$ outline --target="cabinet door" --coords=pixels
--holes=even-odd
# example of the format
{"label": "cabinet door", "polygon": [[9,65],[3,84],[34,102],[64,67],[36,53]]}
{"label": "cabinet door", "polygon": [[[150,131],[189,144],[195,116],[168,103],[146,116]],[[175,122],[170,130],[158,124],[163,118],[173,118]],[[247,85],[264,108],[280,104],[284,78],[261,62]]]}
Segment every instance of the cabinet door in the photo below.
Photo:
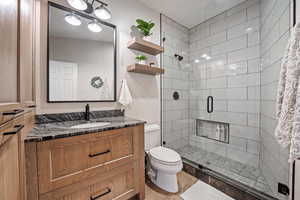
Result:
{"label": "cabinet door", "polygon": [[18,54],[18,0],[4,0],[6,1],[1,1],[0,6],[0,27],[1,31],[0,44],[0,69],[1,73],[0,74],[0,102],[17,102],[18,98],[17,90],[18,81],[17,83],[18,70],[17,66],[18,64],[17,60]]}
{"label": "cabinet door", "polygon": [[33,78],[34,80],[33,71],[34,46],[33,40],[34,28],[34,0],[1,0],[0,7],[0,27],[1,31],[0,44],[0,94],[0,107],[5,106],[9,103],[16,103],[33,102],[34,90]]}
{"label": "cabinet door", "polygon": [[18,200],[20,199],[19,194],[19,173],[18,152],[18,135],[15,135],[6,140],[4,144],[0,144],[0,192],[0,199],[3,200]]}
{"label": "cabinet door", "polygon": [[19,98],[20,102],[24,103],[25,102],[30,102],[28,103],[34,102],[34,78],[33,74],[34,70],[34,39],[33,41],[34,35],[34,16],[35,18],[34,11],[35,7],[34,0],[20,0],[20,15],[19,28],[20,32],[19,47],[19,72],[20,70],[19,79]]}

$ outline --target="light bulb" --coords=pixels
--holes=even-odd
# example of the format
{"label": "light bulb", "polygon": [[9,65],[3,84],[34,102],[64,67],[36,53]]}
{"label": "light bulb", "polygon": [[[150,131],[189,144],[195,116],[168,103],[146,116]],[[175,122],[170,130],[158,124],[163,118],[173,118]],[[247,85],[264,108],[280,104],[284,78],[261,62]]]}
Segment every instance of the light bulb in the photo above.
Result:
{"label": "light bulb", "polygon": [[94,13],[99,19],[106,20],[111,18],[111,12],[105,7],[103,6],[105,5],[102,5],[98,7],[94,10]]}
{"label": "light bulb", "polygon": [[81,10],[86,10],[87,8],[87,3],[83,0],[67,0],[67,1],[70,5],[76,9]]}
{"label": "light bulb", "polygon": [[102,28],[99,23],[95,20],[88,23],[88,29],[93,32],[97,33],[102,31]]}
{"label": "light bulb", "polygon": [[74,26],[78,26],[81,25],[81,21],[79,17],[72,13],[68,14],[65,16],[65,21],[70,24]]}

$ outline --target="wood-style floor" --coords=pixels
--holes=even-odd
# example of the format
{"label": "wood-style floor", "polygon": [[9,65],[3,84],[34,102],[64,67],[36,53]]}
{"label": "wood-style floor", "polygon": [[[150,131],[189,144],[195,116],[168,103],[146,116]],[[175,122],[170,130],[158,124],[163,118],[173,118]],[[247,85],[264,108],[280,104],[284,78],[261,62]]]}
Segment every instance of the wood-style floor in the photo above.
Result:
{"label": "wood-style floor", "polygon": [[195,183],[199,180],[198,179],[182,171],[183,172],[178,173],[179,192],[175,194],[171,194],[164,191],[160,189],[153,184],[152,184],[150,180],[147,180],[146,183],[146,190],[145,192],[146,196],[145,200],[182,200],[182,197],[181,199],[180,194],[187,190],[190,187]]}

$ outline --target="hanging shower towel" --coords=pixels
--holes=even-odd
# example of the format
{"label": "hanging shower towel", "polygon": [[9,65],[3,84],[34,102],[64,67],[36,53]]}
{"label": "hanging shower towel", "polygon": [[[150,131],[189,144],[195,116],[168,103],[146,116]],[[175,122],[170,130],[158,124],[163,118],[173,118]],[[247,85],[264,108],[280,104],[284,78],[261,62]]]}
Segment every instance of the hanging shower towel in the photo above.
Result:
{"label": "hanging shower towel", "polygon": [[300,48],[299,44],[300,40],[300,24],[297,24],[293,30],[282,62],[279,81],[277,100],[277,110],[276,115],[278,119],[278,124],[275,131],[275,135],[279,143],[284,147],[290,147],[289,161],[291,162],[300,157],[300,87],[299,83],[300,73]]}
{"label": "hanging shower towel", "polygon": [[124,78],[122,81],[122,82],[120,94],[119,103],[123,105],[124,107],[128,107],[132,102],[132,97],[130,91],[128,87],[127,82]]}

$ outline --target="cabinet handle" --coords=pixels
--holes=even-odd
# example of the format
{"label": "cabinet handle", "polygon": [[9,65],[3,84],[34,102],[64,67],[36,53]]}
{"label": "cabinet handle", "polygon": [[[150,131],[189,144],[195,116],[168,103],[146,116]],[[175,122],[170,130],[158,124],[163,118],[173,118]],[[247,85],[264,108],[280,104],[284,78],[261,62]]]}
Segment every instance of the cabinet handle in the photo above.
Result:
{"label": "cabinet handle", "polygon": [[14,130],[2,133],[4,134],[2,135],[12,135],[16,134],[24,128],[24,125],[15,125],[14,128]]}
{"label": "cabinet handle", "polygon": [[96,196],[90,196],[90,200],[95,200],[110,193],[111,191],[111,189],[109,188],[107,188],[107,191],[103,193]]}
{"label": "cabinet handle", "polygon": [[213,111],[213,97],[212,96],[208,96],[207,99],[207,111],[208,113],[212,113]]}
{"label": "cabinet handle", "polygon": [[105,154],[110,153],[110,150],[108,150],[106,151],[93,154],[89,154],[89,157],[94,157]]}
{"label": "cabinet handle", "polygon": [[2,113],[2,115],[14,115],[24,112],[24,110],[18,109],[14,109],[16,110],[7,111]]}

